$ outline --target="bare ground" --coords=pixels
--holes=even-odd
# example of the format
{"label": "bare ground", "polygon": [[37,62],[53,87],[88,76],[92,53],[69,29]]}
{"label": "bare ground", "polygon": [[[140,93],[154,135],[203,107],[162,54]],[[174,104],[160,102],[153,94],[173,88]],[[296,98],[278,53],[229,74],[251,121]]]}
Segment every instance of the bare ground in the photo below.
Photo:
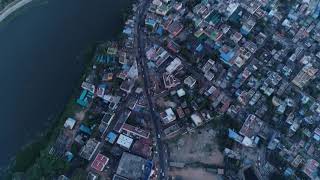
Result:
{"label": "bare ground", "polygon": [[205,169],[197,168],[185,168],[187,169],[176,170],[170,171],[169,175],[177,177],[178,176],[182,178],[184,180],[215,180],[219,179],[218,176],[204,170]]}
{"label": "bare ground", "polygon": [[192,134],[187,134],[183,136],[175,142],[169,143],[170,161],[181,162],[188,163],[199,162],[212,165],[219,165],[224,166],[223,158],[223,154],[218,150],[218,146],[215,139],[215,132],[209,128],[205,128],[198,130]]}

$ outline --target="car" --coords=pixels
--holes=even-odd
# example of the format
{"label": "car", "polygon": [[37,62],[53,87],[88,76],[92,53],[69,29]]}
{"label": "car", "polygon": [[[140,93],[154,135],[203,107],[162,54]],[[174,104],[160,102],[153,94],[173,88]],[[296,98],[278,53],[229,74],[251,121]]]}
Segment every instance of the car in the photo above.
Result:
{"label": "car", "polygon": [[161,137],[159,133],[157,137],[160,139]]}

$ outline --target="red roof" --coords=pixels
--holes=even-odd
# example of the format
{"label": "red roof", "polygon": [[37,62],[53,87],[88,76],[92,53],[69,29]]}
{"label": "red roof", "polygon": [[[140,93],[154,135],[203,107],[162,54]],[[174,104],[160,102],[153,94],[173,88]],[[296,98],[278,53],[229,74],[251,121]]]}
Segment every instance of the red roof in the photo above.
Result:
{"label": "red roof", "polygon": [[95,158],[96,159],[92,162],[91,167],[96,170],[98,171],[102,171],[108,162],[109,160],[110,159],[105,156],[99,153]]}

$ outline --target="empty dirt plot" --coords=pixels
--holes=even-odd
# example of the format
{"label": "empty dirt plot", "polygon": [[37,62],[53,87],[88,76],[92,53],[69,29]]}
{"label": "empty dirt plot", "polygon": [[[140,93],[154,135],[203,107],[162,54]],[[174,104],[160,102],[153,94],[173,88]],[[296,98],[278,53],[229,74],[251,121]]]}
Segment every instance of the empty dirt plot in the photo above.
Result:
{"label": "empty dirt plot", "polygon": [[170,161],[176,162],[180,162],[188,164],[197,163],[201,163],[210,165],[214,165],[223,166],[223,154],[218,150],[218,146],[216,143],[215,135],[215,131],[208,127],[205,127],[201,129],[197,129],[194,133],[190,134],[186,134],[168,143],[169,147],[170,157]]}
{"label": "empty dirt plot", "polygon": [[200,168],[184,168],[186,169],[174,170],[170,171],[169,175],[174,177],[178,180],[178,179],[183,180],[216,180],[220,179],[218,175],[215,175]]}

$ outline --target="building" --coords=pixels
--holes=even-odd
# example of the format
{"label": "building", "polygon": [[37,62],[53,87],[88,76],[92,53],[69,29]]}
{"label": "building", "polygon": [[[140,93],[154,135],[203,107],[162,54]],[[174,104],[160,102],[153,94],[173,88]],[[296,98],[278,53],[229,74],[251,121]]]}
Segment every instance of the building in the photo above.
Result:
{"label": "building", "polygon": [[114,113],[105,113],[103,117],[99,126],[99,131],[103,134],[105,134],[106,131],[113,119],[115,115]]}
{"label": "building", "polygon": [[131,154],[124,152],[121,158],[117,169],[116,174],[123,177],[134,180],[148,180],[151,173],[152,166],[153,166],[152,162],[145,159],[141,157]]}
{"label": "building", "polygon": [[127,110],[121,113],[119,119],[118,117],[117,122],[114,128],[115,131],[119,133],[121,133],[121,130],[123,126],[124,125],[131,114],[131,111],[129,110]]}
{"label": "building", "polygon": [[99,155],[98,153],[91,165],[91,168],[95,169],[95,170],[100,172],[103,171],[103,170],[107,164],[109,160],[110,159],[105,156],[99,153]]}
{"label": "building", "polygon": [[292,83],[299,87],[299,88],[303,88],[308,82],[311,79],[313,79],[318,71],[319,70],[315,68],[311,65],[313,64],[308,64],[306,65],[305,65],[302,69],[296,76],[292,81]]}
{"label": "building", "polygon": [[188,77],[184,79],[184,84],[185,84],[190,88],[192,89],[195,85],[196,84],[196,80],[191,76],[188,76]]}
{"label": "building", "polygon": [[164,73],[163,74],[163,79],[164,85],[166,89],[170,89],[174,87],[175,87],[180,84],[180,82],[176,77],[175,79],[174,75],[170,74],[166,72]]}
{"label": "building", "polygon": [[78,102],[76,103],[83,107],[87,107],[88,106],[90,101],[93,97],[93,93],[92,93],[87,90],[82,90],[80,97],[78,98],[76,102]]}
{"label": "building", "polygon": [[183,29],[183,25],[181,23],[174,21],[175,22],[171,23],[167,29],[168,31],[172,36],[173,37],[177,36]]}
{"label": "building", "polygon": [[131,151],[135,154],[148,159],[151,157],[152,153],[152,140],[150,139],[146,139],[142,138],[138,140],[136,140],[131,149]]}
{"label": "building", "polygon": [[313,138],[317,141],[319,142],[320,140],[320,127],[317,127],[314,131],[314,133]]}
{"label": "building", "polygon": [[176,43],[173,41],[169,41],[167,45],[167,48],[174,52],[175,53],[179,53],[180,49],[180,46]]}
{"label": "building", "polygon": [[178,97],[182,97],[186,95],[186,93],[183,88],[179,88],[181,89],[177,90],[177,93]]}
{"label": "building", "polygon": [[163,16],[167,15],[167,14],[171,8],[170,6],[169,8],[169,6],[165,4],[161,4],[156,10],[156,12],[158,15],[162,15]]}
{"label": "building", "polygon": [[193,122],[196,126],[199,126],[203,124],[203,120],[201,116],[199,114],[195,113],[196,114],[192,114],[191,117],[191,118]]}
{"label": "building", "polygon": [[176,116],[172,109],[173,108],[169,108],[164,111],[165,112],[160,113],[160,116],[164,124],[167,124],[173,122],[175,119],[176,121]]}
{"label": "building", "polygon": [[294,168],[298,168],[298,167],[303,161],[303,157],[302,156],[298,154],[291,163],[291,164]]}
{"label": "building", "polygon": [[174,124],[165,129],[163,131],[166,137],[171,137],[177,134],[178,134],[178,132],[182,129],[178,126],[180,125]]}
{"label": "building", "polygon": [[109,108],[114,109],[116,109],[121,99],[121,97],[119,96],[108,95],[110,94],[106,95],[105,96],[104,94],[103,99],[106,103],[109,103]]}
{"label": "building", "polygon": [[229,128],[228,131],[228,136],[229,138],[234,140],[235,141],[239,143],[243,143],[242,142],[244,138],[233,130]]}
{"label": "building", "polygon": [[125,123],[122,128],[122,132],[126,132],[124,133],[134,136],[139,136],[137,137],[148,139],[150,135],[150,132],[137,127],[133,126],[129,124]]}
{"label": "building", "polygon": [[314,180],[319,179],[319,177],[317,173],[318,173],[319,164],[316,160],[312,159],[309,159],[305,164],[303,168],[303,172],[311,179]]}
{"label": "building", "polygon": [[145,25],[146,25],[152,28],[153,29],[156,27],[157,23],[157,21],[152,18],[149,17],[145,19]]}
{"label": "building", "polygon": [[237,43],[241,40],[242,36],[242,34],[238,32],[236,32],[232,34],[230,38],[230,39],[236,43]]}
{"label": "building", "polygon": [[100,144],[101,143],[94,139],[89,139],[86,144],[86,145],[81,148],[79,155],[83,158],[90,161],[97,150]]}
{"label": "building", "polygon": [[245,9],[251,14],[253,15],[261,6],[262,5],[260,1],[256,0],[242,0],[240,5]]}
{"label": "building", "polygon": [[180,118],[181,119],[185,117],[185,114],[181,106],[176,109],[179,119]]}
{"label": "building", "polygon": [[106,90],[107,86],[106,84],[100,84],[97,89],[96,91],[96,95],[101,98],[103,98],[104,95]]}
{"label": "building", "polygon": [[116,174],[115,174],[112,179],[113,180],[129,180],[127,178],[120,176]]}
{"label": "building", "polygon": [[83,82],[81,86],[83,89],[88,91],[92,93],[95,93],[95,86],[94,85],[87,82]]}
{"label": "building", "polygon": [[209,81],[213,80],[213,79],[215,76],[215,74],[214,74],[216,70],[217,70],[215,65],[215,61],[214,61],[211,59],[210,58],[202,68],[202,72],[204,72],[204,74],[205,78]]}
{"label": "building", "polygon": [[114,144],[117,138],[118,137],[116,133],[113,132],[109,132],[106,137],[105,140],[110,143],[113,144]]}
{"label": "building", "polygon": [[125,149],[130,149],[131,146],[133,142],[133,139],[129,137],[122,134],[120,134],[118,139],[116,143],[122,147],[127,148]]}
{"label": "building", "polygon": [[126,80],[122,82],[121,87],[120,85],[120,89],[129,94],[132,90],[133,86],[134,88],[135,82],[134,80],[129,78],[129,79]]}
{"label": "building", "polygon": [[252,137],[257,135],[260,131],[263,125],[264,124],[262,120],[259,119],[259,118],[252,114],[250,114],[246,119],[241,128],[239,132],[240,134],[249,138],[253,138]]}
{"label": "building", "polygon": [[67,150],[67,147],[70,147],[72,143],[72,137],[70,137],[70,133],[67,133],[67,131],[60,131],[60,132],[55,142],[51,148],[50,147],[49,154],[52,154],[58,157],[63,157],[65,154]]}
{"label": "building", "polygon": [[252,19],[250,18],[244,22],[240,30],[241,33],[245,35],[248,35],[251,31],[255,25],[257,23]]}
{"label": "building", "polygon": [[92,172],[89,172],[87,178],[87,180],[98,180],[99,176],[99,175]]}
{"label": "building", "polygon": [[76,120],[72,118],[69,118],[65,121],[64,126],[64,127],[69,129],[72,130],[76,123]]}
{"label": "building", "polygon": [[182,63],[180,59],[179,58],[175,58],[169,65],[169,66],[166,67],[166,71],[170,74],[171,74],[175,71],[182,66]]}

